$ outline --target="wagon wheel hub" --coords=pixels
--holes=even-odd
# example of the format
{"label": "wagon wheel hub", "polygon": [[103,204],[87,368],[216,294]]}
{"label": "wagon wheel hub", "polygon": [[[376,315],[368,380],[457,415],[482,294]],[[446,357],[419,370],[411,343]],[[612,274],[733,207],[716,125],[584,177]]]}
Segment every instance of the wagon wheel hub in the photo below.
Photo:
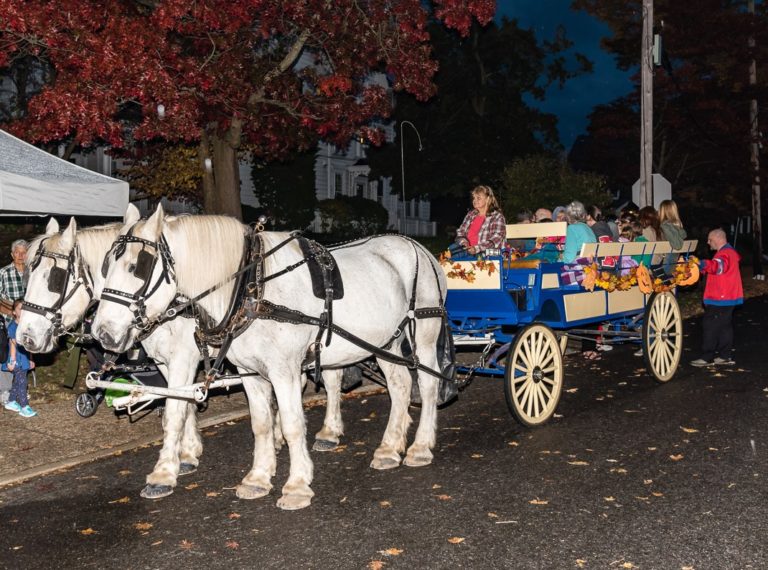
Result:
{"label": "wagon wheel hub", "polygon": [[533,381],[537,383],[541,382],[544,376],[544,374],[542,370],[539,366],[536,366],[533,371],[532,373],[532,377]]}

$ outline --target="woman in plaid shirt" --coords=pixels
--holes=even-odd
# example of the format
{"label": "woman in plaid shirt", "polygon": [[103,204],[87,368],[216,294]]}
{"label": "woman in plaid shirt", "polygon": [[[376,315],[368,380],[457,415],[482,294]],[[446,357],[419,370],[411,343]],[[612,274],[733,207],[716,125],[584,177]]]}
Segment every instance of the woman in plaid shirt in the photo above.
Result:
{"label": "woman in plaid shirt", "polygon": [[456,243],[467,250],[471,254],[477,254],[489,249],[502,249],[506,236],[506,223],[492,189],[488,186],[481,185],[472,189],[472,201],[473,209],[468,212],[457,232]]}

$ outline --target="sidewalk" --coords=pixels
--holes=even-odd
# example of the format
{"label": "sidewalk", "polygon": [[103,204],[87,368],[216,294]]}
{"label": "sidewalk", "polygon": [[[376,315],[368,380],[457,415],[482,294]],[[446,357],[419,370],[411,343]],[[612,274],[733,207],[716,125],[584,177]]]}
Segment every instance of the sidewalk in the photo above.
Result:
{"label": "sidewalk", "polygon": [[[155,411],[132,423],[126,415],[117,415],[102,402],[94,416],[82,419],[76,412],[74,406],[75,392],[70,399],[47,402],[31,402],[38,415],[32,418],[26,418],[0,407],[0,487],[159,441],[163,435],[161,418]],[[200,429],[247,417],[249,412],[244,391],[237,389],[210,397],[208,408],[198,416]],[[324,392],[315,393],[314,386],[310,384],[305,392],[305,406],[326,401]],[[364,385],[345,397],[355,397],[384,390],[375,385]]]}

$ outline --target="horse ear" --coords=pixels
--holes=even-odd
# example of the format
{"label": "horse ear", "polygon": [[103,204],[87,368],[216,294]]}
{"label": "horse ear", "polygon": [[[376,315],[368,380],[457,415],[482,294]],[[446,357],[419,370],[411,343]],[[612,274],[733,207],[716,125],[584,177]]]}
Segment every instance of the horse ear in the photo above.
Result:
{"label": "horse ear", "polygon": [[137,222],[140,218],[140,213],[137,207],[133,204],[129,203],[123,219],[124,224],[133,224]]}
{"label": "horse ear", "polygon": [[158,204],[156,211],[146,222],[143,229],[155,240],[159,239],[162,230],[165,217],[164,210],[161,204]]}
{"label": "horse ear", "polygon": [[67,250],[71,250],[74,245],[77,227],[77,225],[74,217],[72,217],[66,229],[62,233],[60,243],[63,249]]}
{"label": "horse ear", "polygon": [[45,234],[50,236],[55,234],[60,231],[59,225],[56,219],[53,216],[49,221],[46,227]]}

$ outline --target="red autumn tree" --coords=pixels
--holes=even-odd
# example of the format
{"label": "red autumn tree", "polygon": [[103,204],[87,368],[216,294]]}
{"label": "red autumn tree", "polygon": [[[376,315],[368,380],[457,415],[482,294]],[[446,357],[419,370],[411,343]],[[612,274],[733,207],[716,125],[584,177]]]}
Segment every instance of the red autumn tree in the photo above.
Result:
{"label": "red autumn tree", "polygon": [[51,78],[27,103],[23,117],[10,123],[9,128],[32,142],[70,141],[83,146],[105,143],[119,149],[139,140],[199,142],[199,164],[213,164],[203,177],[203,201],[206,212],[240,216],[238,152],[245,149],[270,159],[313,146],[319,138],[344,145],[356,133],[378,143],[383,135],[369,125],[373,119],[390,115],[392,102],[384,86],[369,81],[373,72],[385,72],[395,88],[427,100],[434,92],[433,77],[438,66],[432,58],[427,23],[434,18],[466,35],[474,19],[485,25],[494,16],[496,0],[293,0],[289,2],[277,0],[125,0],[114,3],[103,0],[0,0],[0,67],[9,68],[17,60],[37,58]]}

